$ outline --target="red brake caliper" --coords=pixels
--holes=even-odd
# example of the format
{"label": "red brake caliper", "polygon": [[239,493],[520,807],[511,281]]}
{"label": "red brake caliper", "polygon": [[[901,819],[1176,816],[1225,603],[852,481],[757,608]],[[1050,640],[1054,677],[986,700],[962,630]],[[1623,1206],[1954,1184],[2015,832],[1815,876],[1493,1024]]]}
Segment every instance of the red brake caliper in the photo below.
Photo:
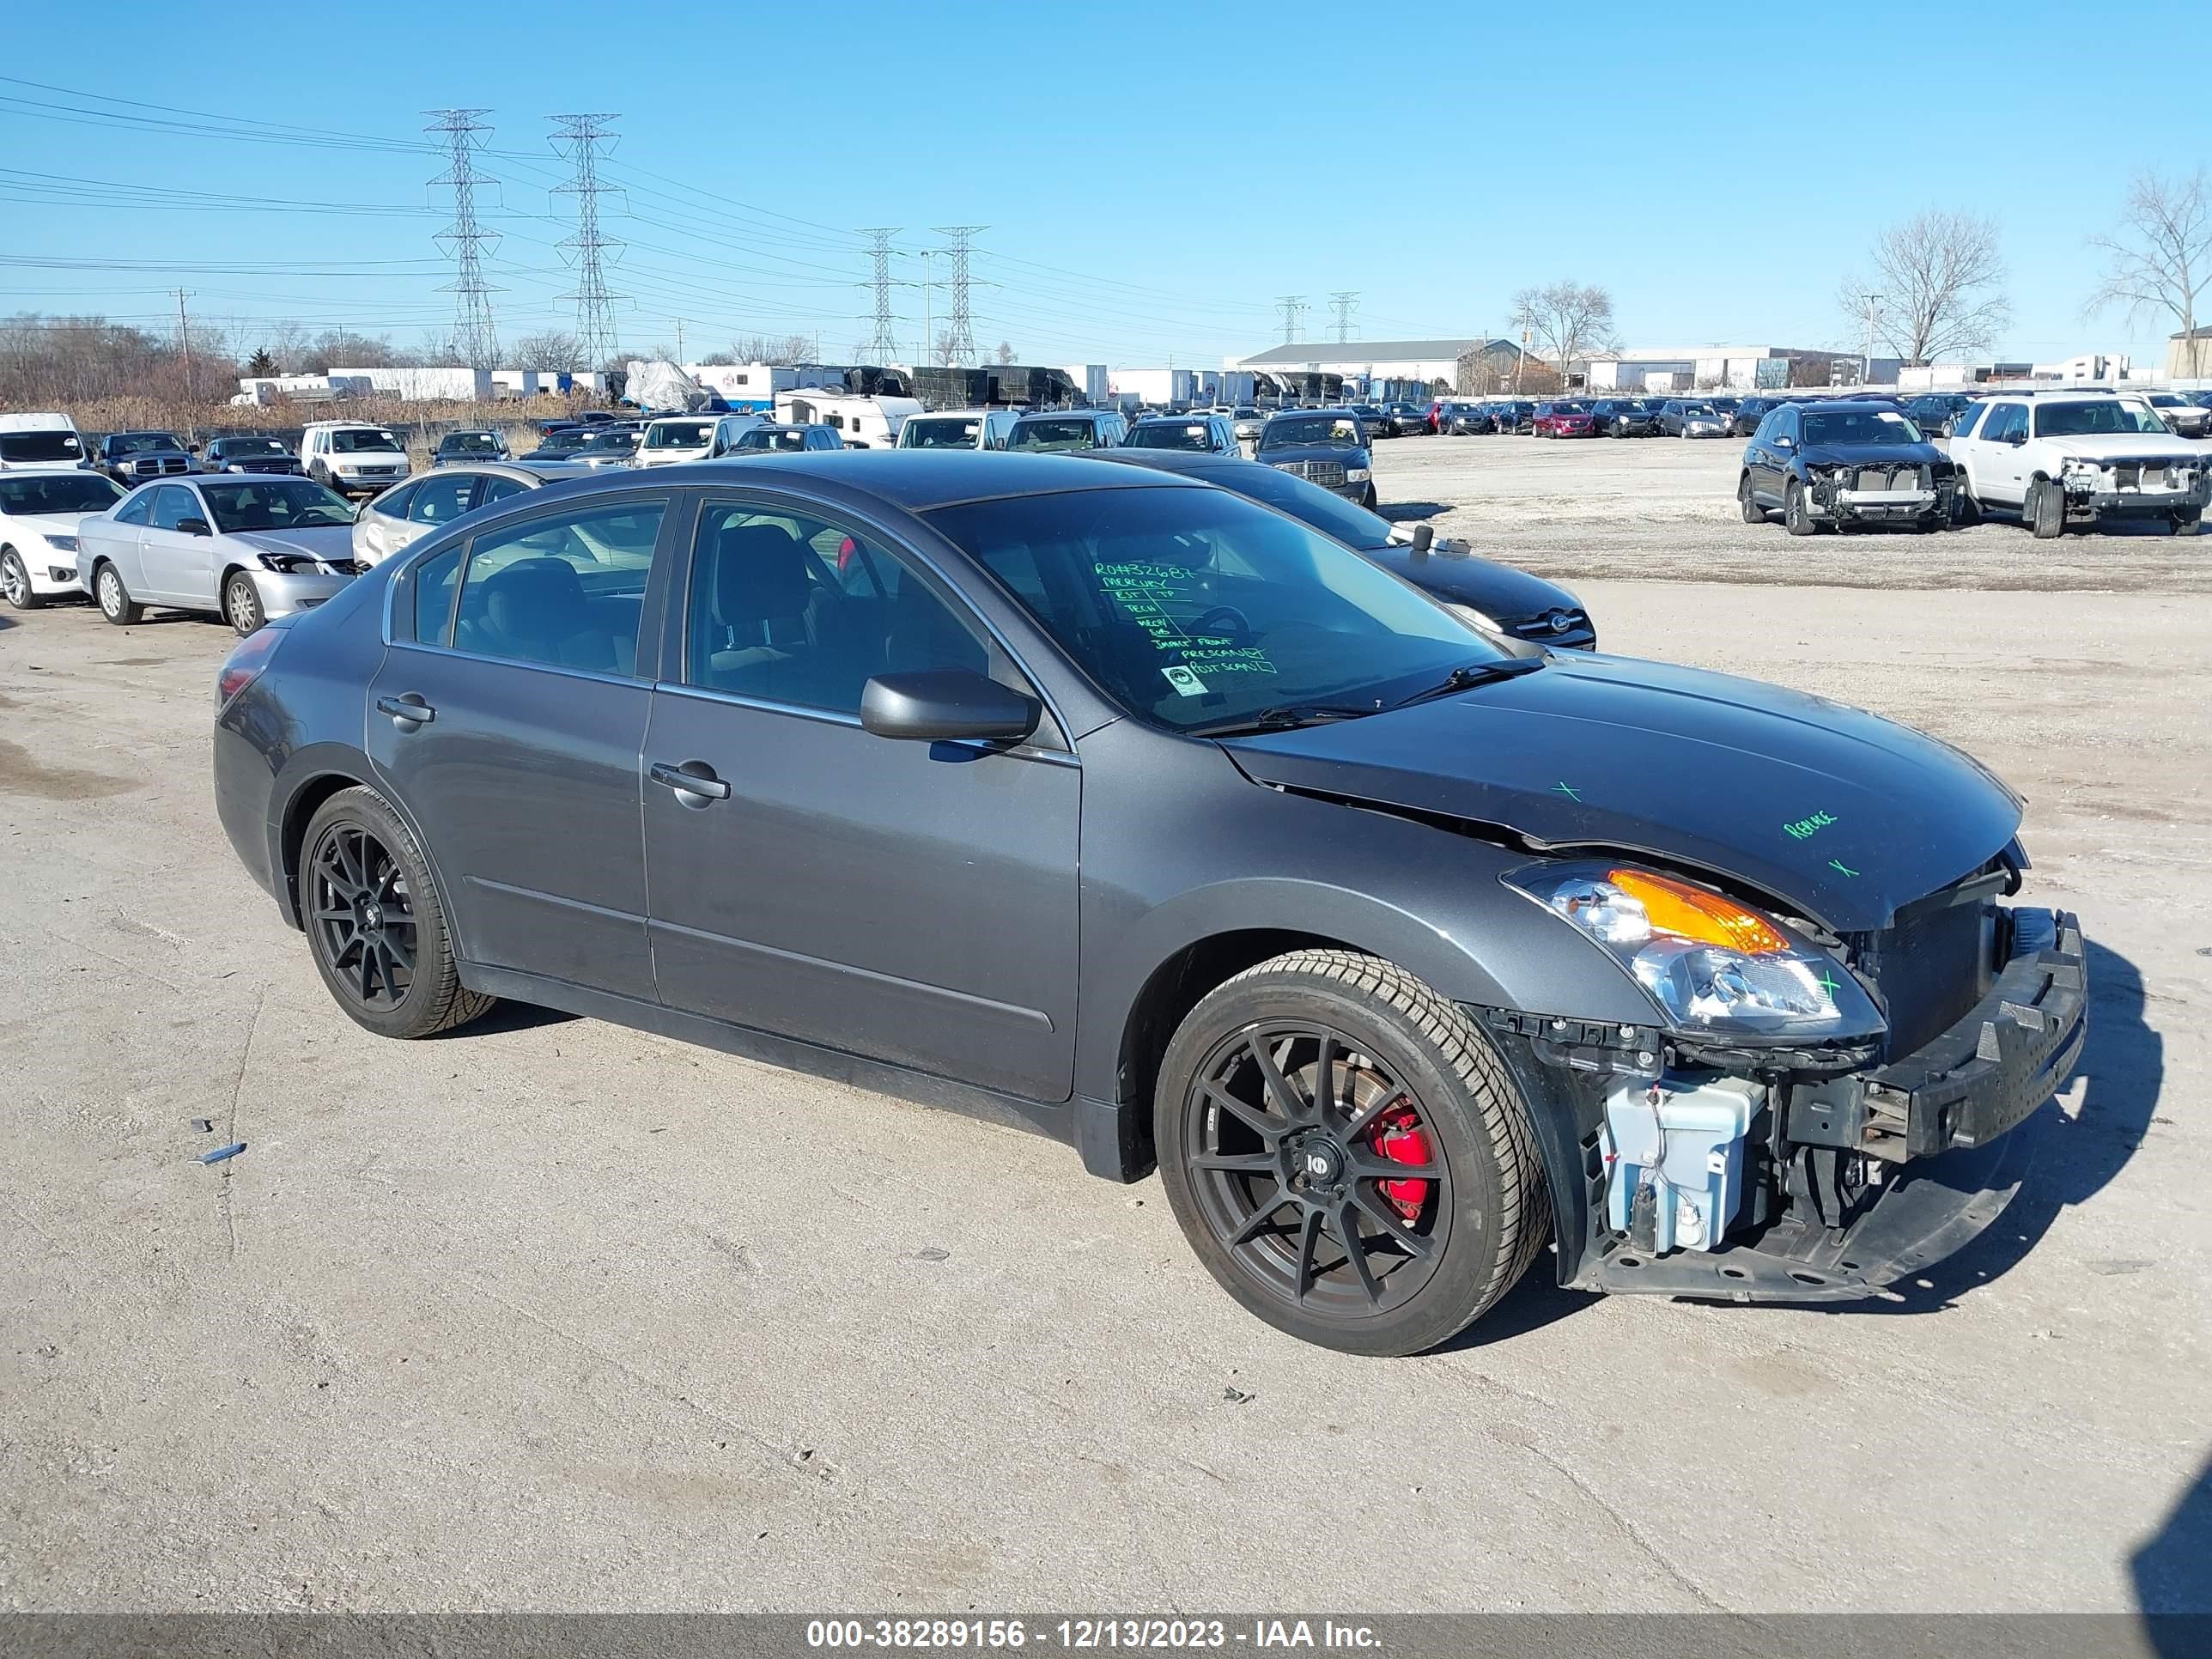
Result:
{"label": "red brake caliper", "polygon": [[[1416,1166],[1428,1164],[1431,1155],[1429,1139],[1414,1109],[1408,1104],[1395,1103],[1379,1113],[1370,1136],[1371,1146],[1385,1158],[1400,1164]],[[1382,1194],[1408,1222],[1418,1218],[1427,1195],[1430,1183],[1426,1179],[1403,1179],[1379,1182]]]}

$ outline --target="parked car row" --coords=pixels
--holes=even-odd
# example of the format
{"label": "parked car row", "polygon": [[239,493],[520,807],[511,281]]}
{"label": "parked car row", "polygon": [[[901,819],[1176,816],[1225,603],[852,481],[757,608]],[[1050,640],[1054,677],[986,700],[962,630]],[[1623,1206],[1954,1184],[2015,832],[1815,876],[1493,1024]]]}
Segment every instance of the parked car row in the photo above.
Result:
{"label": "parked car row", "polygon": [[1905,408],[1876,397],[1776,404],[1763,416],[1745,452],[1736,493],[1745,522],[1766,523],[1776,513],[1794,536],[1878,523],[1899,524],[1924,532],[1994,516],[2017,520],[2043,538],[2118,522],[2148,523],[2172,533],[2196,533],[2212,490],[2212,458],[2170,423],[2166,410],[2140,394],[2055,389],[1994,392],[1942,411],[1949,430],[1948,453],[1937,449]]}

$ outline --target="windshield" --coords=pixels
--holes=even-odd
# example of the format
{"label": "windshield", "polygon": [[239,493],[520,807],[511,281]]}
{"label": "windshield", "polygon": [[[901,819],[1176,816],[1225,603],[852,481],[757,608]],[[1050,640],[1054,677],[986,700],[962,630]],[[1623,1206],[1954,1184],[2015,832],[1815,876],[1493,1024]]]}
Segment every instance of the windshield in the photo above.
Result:
{"label": "windshield", "polygon": [[439,448],[441,453],[495,453],[500,446],[495,436],[489,433],[473,432],[449,434],[440,441]]}
{"label": "windshield", "polygon": [[732,447],[735,451],[799,451],[805,448],[804,429],[789,428],[754,427],[741,434]]}
{"label": "windshield", "polygon": [[1357,448],[1361,443],[1358,422],[1350,417],[1309,416],[1273,417],[1262,429],[1259,447],[1264,449],[1304,445],[1324,445],[1339,447]]}
{"label": "windshield", "polygon": [[79,439],[75,433],[49,430],[0,434],[0,459],[16,464],[75,462],[82,459],[82,453]]}
{"label": "windshield", "polygon": [[1128,447],[1206,453],[1212,448],[1212,434],[1208,426],[1201,422],[1170,422],[1156,424],[1141,424],[1132,428],[1125,441]]}
{"label": "windshield", "polygon": [[588,446],[603,441],[604,434],[593,434],[577,429],[565,429],[545,434],[541,441],[540,453],[561,453],[579,451]]}
{"label": "windshield", "polygon": [[2110,434],[2166,434],[2171,430],[2158,416],[2144,405],[2112,399],[2082,403],[2047,404],[2035,409],[2036,435],[2042,437]]}
{"label": "windshield", "polygon": [[1804,443],[1809,446],[1829,445],[1910,445],[1926,441],[1921,433],[1904,415],[1893,410],[1875,408],[1846,412],[1807,413],[1802,417]]}
{"label": "windshield", "polygon": [[106,477],[88,471],[65,474],[27,477],[0,475],[0,514],[20,515],[88,514],[103,511],[121,499],[125,492]]}
{"label": "windshield", "polygon": [[1684,404],[1683,412],[1686,416],[1699,416],[1712,417],[1717,416],[1717,411],[1710,404],[1698,403]]}
{"label": "windshield", "polygon": [[1060,450],[1096,447],[1097,429],[1091,422],[1075,419],[1046,419],[1018,421],[1006,446],[1011,450]]}
{"label": "windshield", "polygon": [[200,489],[214,520],[215,527],[222,533],[348,526],[354,522],[354,509],[333,491],[309,479],[274,478],[251,482],[204,483]]}
{"label": "windshield", "polygon": [[[623,431],[602,431],[579,435],[582,441],[573,446],[558,446],[563,448],[573,447],[580,452],[613,452],[627,454],[636,449],[639,434]],[[556,436],[564,438],[571,434],[562,434]]]}
{"label": "windshield", "polygon": [[909,419],[901,431],[901,447],[970,449],[977,447],[981,428],[980,421],[970,419]]}
{"label": "windshield", "polygon": [[174,434],[163,432],[141,432],[113,434],[106,441],[106,447],[109,453],[124,454],[181,451],[185,446]]}
{"label": "windshield", "polygon": [[712,421],[655,422],[647,432],[643,447],[653,449],[704,447],[708,444],[714,428]]}
{"label": "windshield", "polygon": [[1452,667],[1498,661],[1501,653],[1440,605],[1306,526],[1222,490],[1139,487],[1003,498],[939,509],[931,523],[988,569],[1109,696],[1137,716],[1179,732],[1230,725],[1267,710],[1318,703],[1366,714],[1431,685]]}
{"label": "windshield", "polygon": [[283,455],[289,453],[279,441],[270,438],[255,438],[221,439],[209,447],[226,458],[246,455]]}
{"label": "windshield", "polygon": [[392,433],[379,429],[339,429],[331,434],[331,447],[335,453],[396,453],[401,452],[401,446]]}

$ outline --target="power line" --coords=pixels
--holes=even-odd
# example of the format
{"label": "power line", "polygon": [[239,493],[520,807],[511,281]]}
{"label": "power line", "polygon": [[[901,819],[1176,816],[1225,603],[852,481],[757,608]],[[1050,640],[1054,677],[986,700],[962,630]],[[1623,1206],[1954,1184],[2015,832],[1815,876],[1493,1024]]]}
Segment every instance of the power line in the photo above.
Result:
{"label": "power line", "polygon": [[492,130],[479,119],[489,109],[451,109],[424,112],[438,118],[423,131],[443,135],[450,163],[447,172],[429,182],[451,187],[453,196],[453,219],[435,240],[456,259],[457,277],[445,290],[456,294],[455,350],[471,368],[488,369],[498,366],[499,348],[489,300],[492,289],[483,277],[481,261],[485,246],[496,245],[499,234],[479,228],[473,202],[477,185],[490,181],[476,169],[473,157],[484,146],[473,137]]}
{"label": "power line", "polygon": [[1300,319],[1308,307],[1303,295],[1286,295],[1279,297],[1274,303],[1281,313],[1284,344],[1295,343],[1300,339],[1302,331]]}
{"label": "power line", "polygon": [[1351,313],[1358,307],[1358,291],[1338,291],[1331,295],[1330,304],[1335,313],[1336,340],[1339,344],[1348,343],[1352,337]]}
{"label": "power line", "polygon": [[578,229],[558,246],[574,252],[577,279],[574,292],[561,297],[575,304],[577,337],[586,368],[597,368],[611,359],[618,349],[618,337],[612,301],[621,297],[607,290],[601,261],[605,253],[622,248],[622,243],[600,234],[598,198],[615,188],[598,182],[599,143],[615,138],[608,124],[618,118],[610,112],[554,116],[561,131],[552,143],[557,154],[565,142],[575,167],[574,179],[553,191],[576,197]]}
{"label": "power line", "polygon": [[891,240],[898,228],[867,228],[860,233],[871,238],[872,281],[873,290],[873,332],[868,348],[869,355],[878,364],[888,364],[897,361],[891,300],[890,258],[892,254]]}
{"label": "power line", "polygon": [[952,262],[951,309],[947,325],[945,356],[948,365],[964,365],[976,355],[970,324],[969,289],[969,261],[972,237],[988,228],[982,226],[935,227],[937,234],[950,238],[950,246],[945,250]]}

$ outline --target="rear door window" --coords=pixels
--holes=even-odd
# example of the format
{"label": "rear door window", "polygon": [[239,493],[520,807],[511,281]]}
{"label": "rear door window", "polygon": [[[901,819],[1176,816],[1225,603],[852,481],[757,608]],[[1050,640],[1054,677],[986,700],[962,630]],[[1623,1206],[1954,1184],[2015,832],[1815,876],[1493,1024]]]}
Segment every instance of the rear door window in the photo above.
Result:
{"label": "rear door window", "polygon": [[481,475],[463,471],[431,477],[415,486],[413,495],[407,506],[406,516],[410,521],[428,526],[442,526],[468,511]]}
{"label": "rear door window", "polygon": [[487,532],[470,544],[451,639],[453,648],[483,656],[628,676],[635,673],[639,623],[665,504],[657,500],[574,509]]}
{"label": "rear door window", "polygon": [[373,510],[381,515],[397,519],[408,517],[409,507],[417,486],[412,483],[396,488],[374,498],[370,504]]}

